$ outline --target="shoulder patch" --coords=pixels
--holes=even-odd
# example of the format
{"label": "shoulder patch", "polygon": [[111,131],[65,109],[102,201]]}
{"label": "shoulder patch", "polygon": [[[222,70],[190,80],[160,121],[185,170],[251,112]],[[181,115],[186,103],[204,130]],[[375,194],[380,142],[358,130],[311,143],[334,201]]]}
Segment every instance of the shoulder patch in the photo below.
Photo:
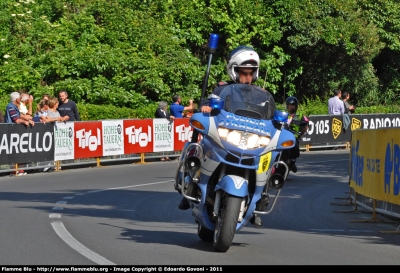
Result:
{"label": "shoulder patch", "polygon": [[227,83],[229,82],[224,82],[222,81],[218,83],[218,86],[225,85],[229,84]]}

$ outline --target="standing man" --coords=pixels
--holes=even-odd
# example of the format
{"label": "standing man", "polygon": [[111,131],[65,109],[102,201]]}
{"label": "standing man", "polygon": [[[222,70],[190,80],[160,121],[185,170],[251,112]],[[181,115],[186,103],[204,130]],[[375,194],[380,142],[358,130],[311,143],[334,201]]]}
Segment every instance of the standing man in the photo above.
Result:
{"label": "standing man", "polygon": [[194,109],[193,108],[193,101],[191,98],[189,101],[189,106],[182,106],[181,103],[182,102],[181,97],[180,95],[175,94],[172,99],[173,99],[173,103],[170,106],[170,114],[176,118],[183,118],[183,111],[190,110]]}
{"label": "standing man", "polygon": [[80,121],[79,113],[75,102],[71,100],[68,99],[68,95],[67,91],[63,90],[59,92],[59,96],[60,102],[57,109],[63,119],[63,121]]}
{"label": "standing man", "polygon": [[343,101],[340,99],[342,94],[341,90],[337,89],[338,90],[334,90],[334,96],[329,99],[328,102],[328,113],[331,115],[343,115],[345,110]]}
{"label": "standing man", "polygon": [[350,114],[354,112],[355,110],[355,106],[351,105],[350,105],[349,101],[350,97],[350,93],[346,91],[342,93],[342,98],[344,105],[344,110],[345,108],[344,112],[347,114]]}

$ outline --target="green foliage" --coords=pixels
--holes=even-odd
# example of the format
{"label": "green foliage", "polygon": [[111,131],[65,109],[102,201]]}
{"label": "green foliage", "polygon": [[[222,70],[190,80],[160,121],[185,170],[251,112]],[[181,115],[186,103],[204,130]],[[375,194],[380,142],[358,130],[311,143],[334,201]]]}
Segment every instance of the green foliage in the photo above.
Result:
{"label": "green foliage", "polygon": [[[210,32],[221,35],[217,52],[213,55],[209,78],[206,88],[209,94],[218,81],[228,79],[225,66],[227,56],[232,49],[240,45],[249,45],[255,47],[261,58],[259,78],[256,83],[279,97],[294,95],[301,99],[327,97],[334,88],[350,91],[357,105],[364,107],[390,103],[399,100],[400,88],[400,27],[399,2],[394,0],[289,0],[285,1],[267,0],[195,0],[153,1],[125,0],[75,0],[63,1],[45,0],[25,1],[1,0],[0,8],[0,97],[19,89],[27,89],[37,100],[45,93],[56,95],[61,88],[69,91],[70,98],[80,105],[112,105],[119,109],[145,109],[161,100],[171,102],[172,95],[176,93],[181,95],[185,103],[191,98],[198,102],[208,61],[207,44]],[[320,111],[316,105],[314,111]]]}
{"label": "green foliage", "polygon": [[142,107],[138,109],[133,109],[125,107],[119,107],[111,105],[104,105],[82,104],[77,104],[78,110],[80,114],[81,120],[85,121],[92,120],[99,120],[122,119],[126,119],[137,118],[141,119],[148,118],[154,118],[154,114],[158,106],[159,105],[155,103],[153,103]]}

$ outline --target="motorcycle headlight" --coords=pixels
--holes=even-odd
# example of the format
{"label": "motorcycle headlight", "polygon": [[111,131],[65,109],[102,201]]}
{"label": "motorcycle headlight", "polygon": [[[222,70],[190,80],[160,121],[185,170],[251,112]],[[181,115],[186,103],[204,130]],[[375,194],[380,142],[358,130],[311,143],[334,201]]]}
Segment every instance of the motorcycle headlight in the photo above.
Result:
{"label": "motorcycle headlight", "polygon": [[242,149],[254,149],[266,146],[268,145],[270,141],[270,137],[268,136],[260,136],[256,134],[237,130],[231,130],[224,128],[219,127],[218,131],[220,138]]}

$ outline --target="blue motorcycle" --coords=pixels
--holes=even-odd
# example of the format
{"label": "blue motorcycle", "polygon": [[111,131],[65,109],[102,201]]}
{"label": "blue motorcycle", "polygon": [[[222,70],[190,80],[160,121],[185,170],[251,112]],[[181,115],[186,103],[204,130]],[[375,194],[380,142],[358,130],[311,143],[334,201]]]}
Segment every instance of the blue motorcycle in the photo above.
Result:
{"label": "blue motorcycle", "polygon": [[[294,134],[283,128],[288,116],[286,112],[276,111],[272,117],[269,110],[269,102],[264,91],[252,85],[238,84],[233,84],[226,87],[219,96],[210,98],[211,113],[194,113],[190,120],[190,125],[202,138],[198,142],[196,138],[185,144],[179,161],[176,175],[175,188],[180,193],[189,201],[193,216],[198,225],[198,236],[204,241],[212,241],[215,250],[219,252],[226,252],[231,246],[235,233],[240,230],[256,215],[263,215],[271,212],[283,186],[288,170],[285,162],[276,160],[281,151],[292,148],[295,144]],[[275,168],[278,164],[286,167],[286,174],[274,173]],[[275,192],[273,200],[270,205],[269,199],[271,190]]]}

